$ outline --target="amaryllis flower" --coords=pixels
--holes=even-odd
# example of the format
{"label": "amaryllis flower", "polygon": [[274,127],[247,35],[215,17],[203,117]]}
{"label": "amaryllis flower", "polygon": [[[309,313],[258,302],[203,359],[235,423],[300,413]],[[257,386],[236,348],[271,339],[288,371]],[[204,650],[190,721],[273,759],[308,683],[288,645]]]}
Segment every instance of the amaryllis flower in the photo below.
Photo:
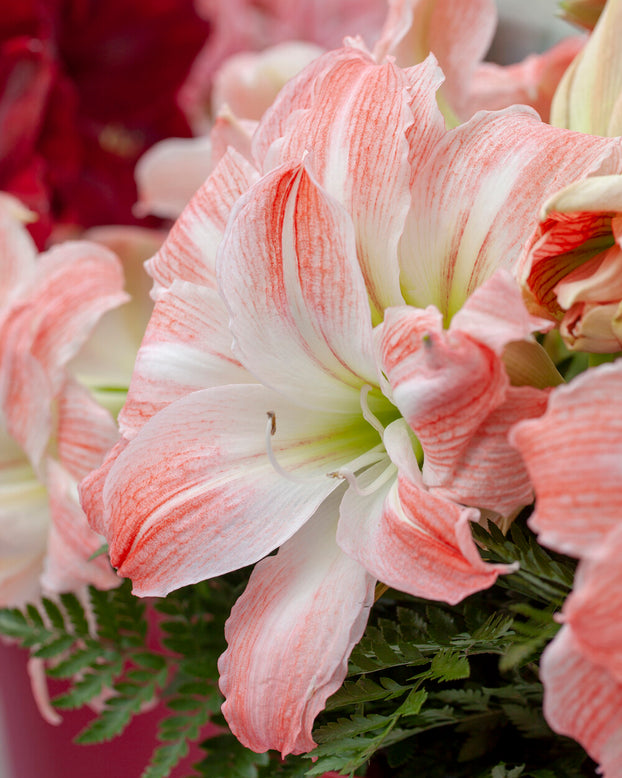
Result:
{"label": "amaryllis flower", "polygon": [[[226,626],[228,649],[220,661],[223,710],[234,733],[254,750],[306,751],[313,747],[312,721],[344,677],[349,652],[364,630],[376,578],[409,593],[453,602],[492,584],[505,567],[483,563],[468,528],[484,509],[504,517],[532,498],[527,475],[506,440],[510,423],[543,412],[546,393],[531,387],[513,387],[503,361],[506,343],[524,340],[536,326],[522,305],[519,289],[507,274],[493,275],[502,264],[511,267],[536,224],[537,207],[549,191],[597,166],[620,164],[618,142],[554,130],[525,109],[481,116],[447,134],[434,96],[441,77],[433,58],[404,71],[354,42],[315,61],[284,88],[241,154],[230,147],[175,225],[163,247],[148,264],[157,303],[140,350],[121,425],[124,437],[102,467],[82,483],[83,504],[92,526],[109,540],[111,561],[141,595],[156,594],[258,562]],[[433,407],[442,396],[452,399],[444,408]],[[505,464],[494,477],[497,454]],[[422,414],[412,411],[418,397]]]}
{"label": "amaryllis flower", "polygon": [[[622,475],[622,417],[614,400],[622,389],[622,362],[586,371],[568,385],[554,389],[547,412],[538,419],[520,422],[510,434],[525,460],[533,481],[536,494],[536,507],[530,522],[543,544],[580,559],[573,591],[564,605],[561,616],[564,626],[543,655],[540,672],[545,689],[544,713],[552,728],[579,741],[600,765],[606,778],[618,776],[622,768],[622,718],[620,713],[622,700],[622,656],[619,613],[622,606],[619,558],[622,545],[622,501],[619,488]],[[578,462],[583,478],[578,482],[575,476]]]}
{"label": "amaryllis flower", "polygon": [[568,348],[601,353],[618,352],[622,347],[622,175],[594,176],[575,183],[557,193],[545,203],[540,226],[518,268],[517,273],[524,287],[527,303],[531,310],[557,323]]}
{"label": "amaryllis flower", "polygon": [[[116,256],[102,245],[84,241],[63,244],[39,256],[19,217],[19,205],[3,200],[1,234],[3,249],[1,256],[3,285],[0,290],[0,528],[0,601],[7,606],[34,599],[39,593],[78,590],[87,582],[106,589],[120,583],[104,556],[89,561],[103,540],[89,528],[77,499],[76,483],[101,462],[105,453],[117,441],[118,431],[111,415],[85,386],[100,390],[97,397],[112,407],[120,403],[113,390],[129,380],[123,373],[123,356],[129,343],[116,349],[116,371],[109,370],[110,362],[99,360],[95,374],[90,367],[94,342],[86,343],[98,324],[111,334],[121,343],[129,340],[130,326],[121,327],[111,311],[127,300],[121,266]],[[135,303],[127,322],[140,328]],[[135,333],[134,350],[141,334]],[[151,241],[148,251],[159,244]]]}
{"label": "amaryllis flower", "polygon": [[22,199],[40,217],[31,228],[41,246],[55,223],[83,226],[111,223],[124,224],[135,222],[131,209],[137,197],[132,172],[138,157],[155,142],[169,136],[190,136],[190,129],[176,102],[176,94],[211,27],[195,13],[192,0],[158,0],[154,2],[61,2],[57,0],[26,0],[17,4],[3,4],[0,14],[0,187]]}

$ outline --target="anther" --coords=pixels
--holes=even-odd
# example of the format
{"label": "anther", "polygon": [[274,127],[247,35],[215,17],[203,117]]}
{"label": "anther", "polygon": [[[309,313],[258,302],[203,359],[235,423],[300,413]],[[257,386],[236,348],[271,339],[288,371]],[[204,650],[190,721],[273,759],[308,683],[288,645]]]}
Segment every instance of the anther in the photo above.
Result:
{"label": "anther", "polygon": [[278,463],[272,447],[272,437],[276,432],[276,413],[273,411],[267,411],[267,415],[268,419],[265,432],[266,450],[268,458],[274,470],[280,475],[288,480],[298,483],[308,483],[312,480],[317,480],[318,476],[307,476],[297,475],[287,471]]}

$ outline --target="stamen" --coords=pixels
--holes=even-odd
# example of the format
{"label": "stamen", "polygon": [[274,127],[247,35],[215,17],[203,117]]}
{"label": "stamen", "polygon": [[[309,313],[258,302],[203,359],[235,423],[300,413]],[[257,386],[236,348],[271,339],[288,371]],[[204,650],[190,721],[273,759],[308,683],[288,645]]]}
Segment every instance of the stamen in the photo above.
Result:
{"label": "stamen", "polygon": [[288,480],[298,483],[307,483],[311,480],[317,479],[317,476],[309,476],[297,475],[287,471],[278,463],[272,447],[271,438],[276,432],[276,415],[274,411],[267,411],[268,420],[265,433],[266,445],[266,449],[269,460],[274,470],[280,475]]}
{"label": "stamen", "polygon": [[382,472],[372,483],[365,487],[361,487],[357,478],[353,471],[343,468],[330,474],[335,477],[340,477],[346,480],[349,484],[359,496],[368,496],[372,494],[382,487],[385,483],[393,477],[398,469],[390,462]]}
{"label": "stamen", "polygon": [[372,412],[368,403],[367,398],[372,388],[369,384],[366,384],[361,387],[360,394],[360,403],[364,419],[377,431],[382,439],[384,435],[384,427],[378,419]]}
{"label": "stamen", "polygon": [[354,473],[357,471],[370,466],[376,464],[386,458],[386,452],[382,444],[378,444],[373,448],[348,463],[337,471],[328,472],[327,476],[335,478],[344,478],[341,472]]}

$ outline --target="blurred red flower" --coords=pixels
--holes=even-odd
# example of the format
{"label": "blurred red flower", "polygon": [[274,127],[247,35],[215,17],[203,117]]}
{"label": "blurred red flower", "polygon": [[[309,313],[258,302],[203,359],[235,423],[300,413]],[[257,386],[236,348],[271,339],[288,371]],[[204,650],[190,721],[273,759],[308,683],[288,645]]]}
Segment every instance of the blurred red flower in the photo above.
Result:
{"label": "blurred red flower", "polygon": [[38,244],[43,245],[55,225],[88,226],[107,223],[126,224],[136,222],[131,209],[137,198],[132,170],[138,157],[155,142],[169,136],[190,136],[190,129],[176,102],[177,92],[210,31],[209,22],[197,16],[192,0],[24,0],[0,5],[0,188],[17,196],[40,216],[31,229]]}

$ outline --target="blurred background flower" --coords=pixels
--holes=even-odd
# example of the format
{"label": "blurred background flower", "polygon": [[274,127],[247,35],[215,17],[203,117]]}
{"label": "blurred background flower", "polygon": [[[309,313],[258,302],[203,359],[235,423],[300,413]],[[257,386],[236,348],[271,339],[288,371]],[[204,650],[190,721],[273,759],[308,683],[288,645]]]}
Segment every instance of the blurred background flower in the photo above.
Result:
{"label": "blurred background flower", "polygon": [[132,171],[139,156],[156,141],[169,136],[190,136],[190,128],[176,101],[177,92],[211,28],[209,22],[197,16],[192,0],[61,0],[25,0],[19,3],[4,3],[0,9],[0,188],[18,197],[40,216],[30,229],[41,248],[56,224],[71,228],[110,223],[127,224],[136,221],[131,209],[137,198]]}

